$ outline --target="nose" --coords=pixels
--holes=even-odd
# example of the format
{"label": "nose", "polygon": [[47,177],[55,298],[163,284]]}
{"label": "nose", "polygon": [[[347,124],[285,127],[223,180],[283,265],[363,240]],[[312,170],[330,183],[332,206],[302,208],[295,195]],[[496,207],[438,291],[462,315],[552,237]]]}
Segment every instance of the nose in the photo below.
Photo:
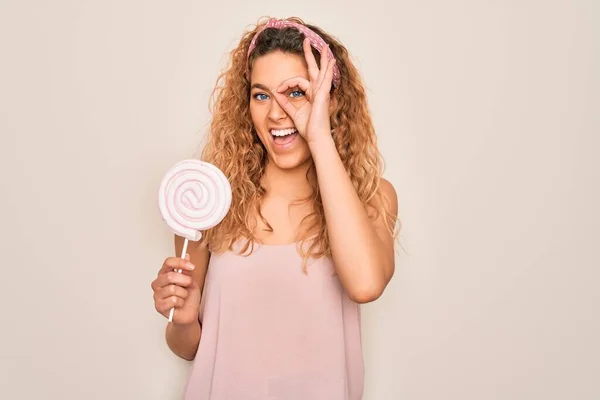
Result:
{"label": "nose", "polygon": [[286,112],[282,109],[278,102],[274,99],[273,98],[270,102],[270,108],[268,114],[268,118],[272,120],[273,121],[279,121],[286,118],[287,116]]}

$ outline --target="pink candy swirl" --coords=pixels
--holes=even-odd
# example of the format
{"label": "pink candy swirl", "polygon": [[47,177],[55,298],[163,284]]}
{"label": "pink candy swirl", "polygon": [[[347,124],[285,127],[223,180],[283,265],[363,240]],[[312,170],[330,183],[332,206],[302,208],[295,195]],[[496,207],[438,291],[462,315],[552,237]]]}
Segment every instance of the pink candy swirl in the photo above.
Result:
{"label": "pink candy swirl", "polygon": [[159,191],[159,208],[163,219],[174,233],[189,240],[196,241],[200,240],[202,231],[212,228],[221,222],[228,212],[231,204],[231,188],[229,182],[221,170],[209,163],[198,160],[191,159],[182,161],[174,165],[167,173],[162,180]]}

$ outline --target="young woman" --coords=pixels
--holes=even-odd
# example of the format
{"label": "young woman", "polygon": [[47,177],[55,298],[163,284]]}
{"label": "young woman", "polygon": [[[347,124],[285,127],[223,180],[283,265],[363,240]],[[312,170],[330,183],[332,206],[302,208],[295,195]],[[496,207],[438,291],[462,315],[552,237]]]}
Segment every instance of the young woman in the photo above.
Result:
{"label": "young woman", "polygon": [[[210,399],[353,400],[363,398],[363,366],[359,304],[379,299],[394,272],[397,199],[393,185],[381,178],[382,168],[364,88],[345,47],[322,30],[295,18],[283,20],[271,19],[245,34],[231,56],[230,65],[217,81],[213,119],[202,159],[218,166],[230,180],[233,194],[230,212],[220,225],[204,233],[201,242],[191,246],[186,258],[168,257],[152,284],[156,310],[165,316],[175,307],[173,322],[166,326],[166,343],[175,354],[194,363],[186,389],[186,399]],[[175,237],[176,255],[182,250],[183,238]],[[184,274],[172,272],[182,267]]]}

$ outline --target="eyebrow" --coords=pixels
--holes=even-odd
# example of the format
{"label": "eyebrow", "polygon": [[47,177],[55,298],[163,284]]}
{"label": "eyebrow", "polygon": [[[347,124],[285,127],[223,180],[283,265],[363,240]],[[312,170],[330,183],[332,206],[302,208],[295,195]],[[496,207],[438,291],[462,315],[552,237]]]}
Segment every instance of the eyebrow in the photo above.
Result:
{"label": "eyebrow", "polygon": [[267,91],[269,91],[271,90],[264,85],[259,83],[255,83],[253,84],[252,84],[250,89],[252,90],[252,89],[256,88]]}

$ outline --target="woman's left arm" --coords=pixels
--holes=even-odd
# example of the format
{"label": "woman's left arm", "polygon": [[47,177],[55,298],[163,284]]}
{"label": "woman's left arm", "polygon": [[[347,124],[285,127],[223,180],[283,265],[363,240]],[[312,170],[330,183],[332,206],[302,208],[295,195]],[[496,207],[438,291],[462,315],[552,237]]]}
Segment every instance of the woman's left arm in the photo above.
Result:
{"label": "woman's left arm", "polygon": [[[310,148],[317,172],[319,187],[324,209],[333,261],[338,275],[350,298],[357,303],[364,303],[373,301],[380,297],[394,273],[395,265],[394,239],[391,233],[393,227],[389,226],[384,214],[380,212],[376,220],[370,219],[366,209],[358,196],[339,155],[331,135],[322,135],[320,140],[310,142]],[[396,218],[398,211],[397,197],[395,189],[387,180],[381,179],[380,188],[386,212]]]}

